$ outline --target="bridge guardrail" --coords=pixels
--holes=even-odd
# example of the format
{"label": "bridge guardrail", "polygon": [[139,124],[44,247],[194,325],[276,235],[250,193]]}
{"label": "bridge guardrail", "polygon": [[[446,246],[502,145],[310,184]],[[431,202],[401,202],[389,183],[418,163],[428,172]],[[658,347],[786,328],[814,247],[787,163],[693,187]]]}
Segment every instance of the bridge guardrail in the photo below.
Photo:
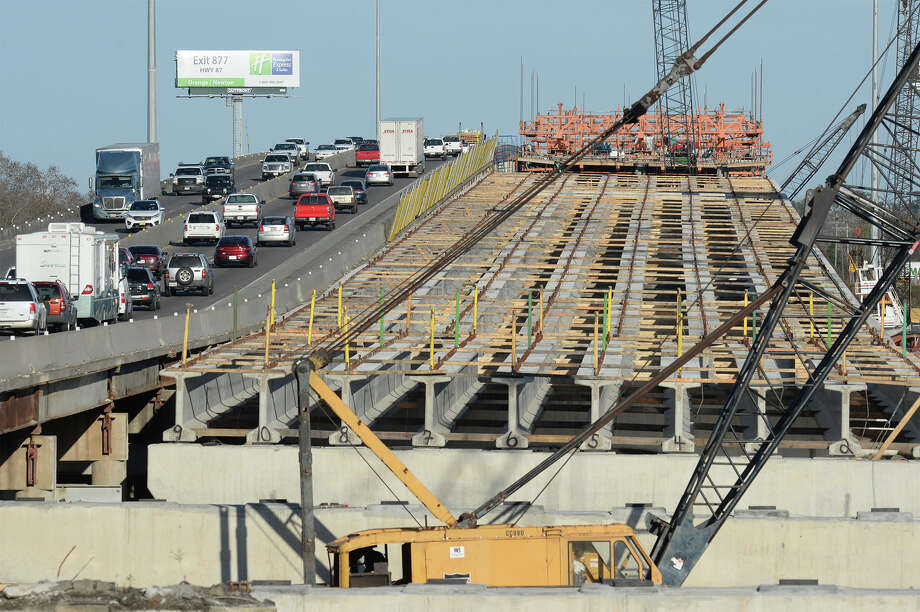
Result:
{"label": "bridge guardrail", "polygon": [[389,237],[390,242],[413,221],[425,213],[473,176],[477,175],[492,164],[496,143],[494,138],[475,145],[470,151],[462,154],[449,164],[443,165],[425,179],[415,183],[415,187],[401,198]]}

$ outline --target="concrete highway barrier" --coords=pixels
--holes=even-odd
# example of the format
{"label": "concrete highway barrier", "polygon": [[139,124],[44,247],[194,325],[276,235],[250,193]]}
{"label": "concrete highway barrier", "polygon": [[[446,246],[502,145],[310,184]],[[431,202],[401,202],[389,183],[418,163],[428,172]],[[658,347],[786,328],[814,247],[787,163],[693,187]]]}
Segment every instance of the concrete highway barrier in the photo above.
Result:
{"label": "concrete highway barrier", "polygon": [[[161,315],[152,319],[82,329],[76,332],[13,340],[3,346],[17,358],[0,360],[0,392],[8,391],[55,381],[73,379],[93,373],[160,356],[174,356],[182,351],[184,327],[184,312],[176,316]],[[323,291],[348,271],[358,266],[385,244],[401,191],[397,192],[322,239],[307,252],[306,257],[292,259],[263,277],[264,288],[258,281],[240,291],[236,326],[240,335],[256,332],[264,326],[271,276],[281,281],[276,294],[276,310],[279,318],[287,311],[309,300],[312,290]],[[233,328],[233,309],[224,300],[207,308],[193,312],[190,320],[189,347],[197,349],[230,340]],[[279,177],[254,186],[253,191],[263,200],[283,195],[288,186],[287,177]],[[354,165],[354,151],[347,151],[324,160],[337,171]],[[174,231],[175,225],[166,224],[154,229],[165,232]]]}

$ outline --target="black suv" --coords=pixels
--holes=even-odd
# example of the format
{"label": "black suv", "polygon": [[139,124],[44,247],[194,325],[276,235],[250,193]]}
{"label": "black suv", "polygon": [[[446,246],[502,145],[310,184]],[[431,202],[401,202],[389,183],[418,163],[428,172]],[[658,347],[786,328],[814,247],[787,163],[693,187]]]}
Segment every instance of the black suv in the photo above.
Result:
{"label": "black suv", "polygon": [[153,276],[149,269],[138,266],[128,266],[126,270],[127,280],[132,299],[134,305],[145,305],[151,310],[160,310],[160,295],[159,284]]}
{"label": "black suv", "polygon": [[206,204],[213,200],[225,197],[235,191],[235,182],[232,174],[222,172],[218,173],[208,174],[205,179],[204,189],[202,191],[202,204]]}

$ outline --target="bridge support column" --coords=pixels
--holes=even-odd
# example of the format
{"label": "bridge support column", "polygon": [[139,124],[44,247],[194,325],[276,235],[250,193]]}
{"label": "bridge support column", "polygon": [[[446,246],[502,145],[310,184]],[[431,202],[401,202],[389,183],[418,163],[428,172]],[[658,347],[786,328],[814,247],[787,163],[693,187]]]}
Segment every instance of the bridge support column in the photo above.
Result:
{"label": "bridge support column", "polygon": [[15,491],[16,498],[38,498],[52,500],[57,483],[57,436],[39,435],[20,437],[10,439],[0,446],[0,490]]}
{"label": "bridge support column", "polygon": [[827,429],[826,436],[829,441],[828,451],[831,456],[858,456],[862,448],[850,428],[850,396],[853,391],[865,391],[867,387],[865,383],[841,383],[827,382],[822,389],[818,390],[811,403],[819,424]]}
{"label": "bridge support column", "polygon": [[660,386],[668,390],[665,411],[665,439],[660,446],[663,453],[690,453],[695,452],[695,447],[688,393],[690,389],[701,386],[695,383],[673,382],[663,382]]}
{"label": "bridge support column", "polygon": [[524,432],[520,427],[520,412],[518,403],[519,391],[518,387],[532,381],[533,377],[522,377],[518,378],[504,377],[491,379],[494,382],[504,384],[508,387],[508,432],[496,439],[496,448],[527,448],[530,444]]}
{"label": "bridge support column", "polygon": [[[353,405],[351,382],[355,380],[361,380],[365,378],[365,375],[345,374],[332,374],[327,377],[340,381],[341,396],[342,402],[351,409]],[[330,434],[328,440],[330,445],[337,446],[354,445],[358,445],[362,444],[360,438],[349,428],[344,424],[340,424],[340,428],[337,432]]]}
{"label": "bridge support column", "polygon": [[410,376],[411,380],[425,385],[425,419],[424,430],[414,435],[412,441],[412,446],[435,447],[446,447],[446,440],[443,434],[448,431],[440,425],[436,409],[436,383],[451,383],[453,377],[433,375],[427,376]]}
{"label": "bridge support column", "polygon": [[193,412],[188,404],[188,396],[186,388],[186,380],[199,374],[191,374],[184,372],[171,372],[165,369],[161,374],[165,376],[174,377],[176,386],[174,399],[175,407],[175,426],[163,432],[163,442],[195,442],[198,436],[192,428],[196,423]]}
{"label": "bridge support column", "polygon": [[126,478],[129,449],[128,435],[130,415],[126,413],[112,412],[107,408],[101,414],[91,415],[79,425],[73,424],[66,430],[60,432],[57,437],[59,448],[66,448],[59,458],[60,462],[91,462],[91,485],[122,486]]}
{"label": "bridge support column", "polygon": [[[575,384],[589,387],[591,392],[590,423],[595,421],[615,404],[619,396],[621,387],[620,383],[594,379],[575,379]],[[581,450],[596,451],[605,451],[612,452],[612,423],[609,423],[591,438],[582,444]]]}
{"label": "bridge support column", "polygon": [[739,411],[743,425],[744,437],[747,440],[744,445],[746,452],[752,453],[756,451],[762,441],[766,440],[769,434],[769,428],[766,419],[766,388],[752,386],[748,395],[741,400]]}
{"label": "bridge support column", "polygon": [[[269,444],[281,442],[281,434],[280,429],[287,428],[287,424],[278,419],[273,409],[275,401],[270,384],[272,380],[288,378],[293,385],[293,379],[290,374],[272,373],[258,373],[256,374],[246,374],[245,377],[256,381],[258,397],[258,411],[259,419],[257,428],[247,433],[246,438],[247,445],[256,443]],[[279,393],[293,392],[293,387],[290,385],[274,390]],[[296,406],[296,399],[292,396],[289,400]]]}

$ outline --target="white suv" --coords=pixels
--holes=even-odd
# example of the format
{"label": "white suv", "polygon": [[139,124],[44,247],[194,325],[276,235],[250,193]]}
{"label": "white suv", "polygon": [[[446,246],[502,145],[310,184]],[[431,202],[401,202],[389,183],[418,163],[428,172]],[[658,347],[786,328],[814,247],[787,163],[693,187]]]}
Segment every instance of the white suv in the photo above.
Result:
{"label": "white suv", "polygon": [[335,172],[328,163],[322,162],[307,163],[302,169],[302,172],[312,173],[316,178],[321,187],[332,185],[336,181],[336,176]]}
{"label": "white suv", "polygon": [[189,244],[196,241],[212,242],[216,244],[224,234],[224,224],[219,214],[212,211],[202,211],[198,212],[190,212],[184,225],[183,236],[183,244]]}
{"label": "white suv", "polygon": [[302,138],[288,138],[285,141],[290,143],[294,143],[297,147],[299,151],[299,156],[301,160],[306,161],[309,155],[309,142]]}
{"label": "white suv", "polygon": [[280,153],[269,153],[263,160],[261,171],[261,177],[263,181],[283,175],[292,172],[293,166],[290,154]]}
{"label": "white suv", "polygon": [[12,330],[31,330],[36,336],[47,329],[47,307],[39,297],[32,283],[23,279],[0,281],[0,328]]}

